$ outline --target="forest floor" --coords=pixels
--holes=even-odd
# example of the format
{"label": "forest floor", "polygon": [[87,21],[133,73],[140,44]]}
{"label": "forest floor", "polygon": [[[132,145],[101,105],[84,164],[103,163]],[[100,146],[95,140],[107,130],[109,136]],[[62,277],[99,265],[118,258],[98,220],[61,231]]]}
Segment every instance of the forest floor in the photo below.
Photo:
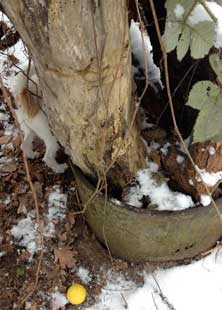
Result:
{"label": "forest floor", "polygon": [[[37,210],[26,172],[21,146],[20,134],[13,116],[1,92],[0,97],[0,229],[0,310],[18,309],[23,302],[23,309],[60,309],[66,302],[64,297],[68,287],[73,283],[79,283],[84,285],[87,291],[87,299],[83,307],[93,305],[96,299],[108,278],[119,277],[121,273],[125,279],[133,279],[135,285],[140,286],[144,283],[141,273],[144,266],[135,266],[131,267],[128,263],[110,258],[105,250],[96,240],[94,236],[89,230],[82,215],[75,215],[75,211],[79,211],[78,199],[74,177],[70,168],[62,175],[56,174],[43,163],[42,158],[46,149],[39,139],[35,141],[35,148],[41,156],[34,160],[28,160],[28,168],[38,202]],[[17,35],[9,32],[9,38],[4,35],[12,26],[6,16],[2,14],[0,29],[2,29],[1,48],[4,52],[0,52],[0,64],[1,78],[9,91],[13,85],[13,78],[21,65],[28,60],[25,47]],[[30,296],[34,288],[38,276],[38,289]],[[78,307],[67,305],[66,309],[78,309]],[[11,47],[6,46],[10,43]],[[42,226],[42,232],[39,231]]]}
{"label": "forest floor", "polygon": [[[107,274],[111,268],[116,272],[125,274],[126,279],[131,279],[140,286],[144,283],[141,274],[142,266],[131,268],[128,263],[118,260],[110,259],[106,251],[96,240],[85,224],[84,216],[74,214],[78,209],[75,182],[70,168],[62,175],[56,175],[44,164],[41,158],[28,161],[30,175],[36,192],[39,205],[40,220],[44,228],[44,236],[43,257],[40,268],[38,288],[25,304],[27,309],[52,309],[52,299],[55,292],[65,293],[68,287],[73,283],[80,283],[86,287],[88,296],[86,306],[95,303],[95,297],[101,292],[101,288],[106,282]],[[34,200],[26,175],[18,131],[8,108],[2,103],[0,107],[1,118],[0,123],[0,172],[1,176],[0,191],[0,290],[0,310],[16,309],[22,300],[27,297],[34,286],[38,264],[41,254],[41,246],[38,234]],[[44,146],[37,140],[36,148],[42,156],[44,153]],[[52,210],[50,217],[48,211]]]}

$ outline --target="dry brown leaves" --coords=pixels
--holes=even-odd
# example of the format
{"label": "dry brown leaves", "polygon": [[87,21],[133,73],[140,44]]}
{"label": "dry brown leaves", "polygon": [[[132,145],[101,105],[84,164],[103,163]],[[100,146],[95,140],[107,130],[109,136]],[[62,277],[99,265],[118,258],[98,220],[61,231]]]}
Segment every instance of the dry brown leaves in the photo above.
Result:
{"label": "dry brown leaves", "polygon": [[72,248],[68,247],[64,247],[55,249],[54,248],[55,262],[59,262],[61,268],[63,269],[68,268],[72,268],[75,266],[76,262],[76,257],[75,259],[76,253]]}
{"label": "dry brown leaves", "polygon": [[[207,195],[206,189],[200,177],[197,173],[189,159],[187,157],[182,163],[178,163],[177,158],[178,152],[176,148],[173,148],[166,156],[162,154],[162,162],[165,169],[177,183],[184,191],[185,193],[189,193],[194,199],[199,200],[202,195]],[[198,168],[209,173],[215,173],[222,170],[222,143],[214,142],[208,142],[204,143],[197,143],[190,146],[189,150],[193,159],[195,163]],[[215,194],[214,198],[217,198],[217,188],[219,184],[215,184],[215,187],[207,187],[214,196]],[[210,152],[211,148],[213,149],[213,153]]]}

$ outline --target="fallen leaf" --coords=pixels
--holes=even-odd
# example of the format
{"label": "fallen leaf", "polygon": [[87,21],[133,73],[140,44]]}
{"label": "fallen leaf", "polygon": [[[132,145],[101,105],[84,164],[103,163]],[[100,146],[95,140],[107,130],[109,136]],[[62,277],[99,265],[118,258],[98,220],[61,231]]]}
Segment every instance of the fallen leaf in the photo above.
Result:
{"label": "fallen leaf", "polygon": [[37,306],[36,303],[32,303],[31,308],[31,310],[37,310]]}
{"label": "fallen leaf", "polygon": [[54,250],[55,260],[56,263],[58,261],[62,269],[69,268],[71,268],[75,266],[76,260],[74,256],[76,255],[76,252],[72,250],[70,249],[72,248],[63,247],[65,248],[59,248]]}
{"label": "fallen leaf", "polygon": [[0,145],[7,144],[10,142],[11,138],[11,136],[5,135],[3,136],[1,136],[0,139]]}
{"label": "fallen leaf", "polygon": [[27,210],[26,206],[27,204],[27,200],[26,196],[24,196],[26,197],[23,196],[19,197],[19,206],[17,210],[17,214],[22,214],[27,215]]}
{"label": "fallen leaf", "polygon": [[28,251],[24,250],[20,256],[19,255],[19,260],[24,261],[28,261],[29,260],[31,255]]}
{"label": "fallen leaf", "polygon": [[17,168],[17,166],[16,162],[13,161],[11,162],[0,165],[0,173],[10,173],[14,172]]}
{"label": "fallen leaf", "polygon": [[59,240],[65,242],[63,241],[67,241],[67,232],[63,232],[63,233],[60,234],[59,232],[58,235]]}
{"label": "fallen leaf", "polygon": [[[13,55],[10,55],[8,56],[13,64],[18,64],[19,62],[18,58]],[[13,33],[10,34],[13,35]]]}

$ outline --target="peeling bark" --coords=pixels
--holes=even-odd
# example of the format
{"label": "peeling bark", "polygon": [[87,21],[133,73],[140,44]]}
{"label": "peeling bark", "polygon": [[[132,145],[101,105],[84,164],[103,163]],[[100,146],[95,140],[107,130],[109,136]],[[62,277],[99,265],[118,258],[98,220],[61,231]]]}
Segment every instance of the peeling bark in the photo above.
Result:
{"label": "peeling bark", "polygon": [[45,102],[44,108],[48,116],[52,128],[60,142],[71,157],[73,162],[83,170],[85,174],[93,176],[102,175],[108,166],[115,162],[107,175],[116,183],[122,184],[129,181],[136,171],[144,165],[144,150],[134,123],[130,132],[129,130],[133,112],[131,98],[131,57],[129,43],[127,13],[124,0],[111,0],[107,1],[85,0],[72,1],[58,0],[41,0],[36,1],[24,0],[1,0],[2,4],[7,14],[12,20],[29,50],[35,64],[40,80]]}

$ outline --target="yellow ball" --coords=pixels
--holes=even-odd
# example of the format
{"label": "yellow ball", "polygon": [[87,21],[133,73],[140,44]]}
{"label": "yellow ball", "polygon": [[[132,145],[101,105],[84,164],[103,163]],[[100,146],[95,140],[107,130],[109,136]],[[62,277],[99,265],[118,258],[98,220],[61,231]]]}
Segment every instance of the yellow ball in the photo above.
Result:
{"label": "yellow ball", "polygon": [[66,296],[69,302],[74,305],[78,305],[84,302],[86,298],[86,290],[82,285],[78,284],[73,284],[75,285],[70,286],[67,292]]}

